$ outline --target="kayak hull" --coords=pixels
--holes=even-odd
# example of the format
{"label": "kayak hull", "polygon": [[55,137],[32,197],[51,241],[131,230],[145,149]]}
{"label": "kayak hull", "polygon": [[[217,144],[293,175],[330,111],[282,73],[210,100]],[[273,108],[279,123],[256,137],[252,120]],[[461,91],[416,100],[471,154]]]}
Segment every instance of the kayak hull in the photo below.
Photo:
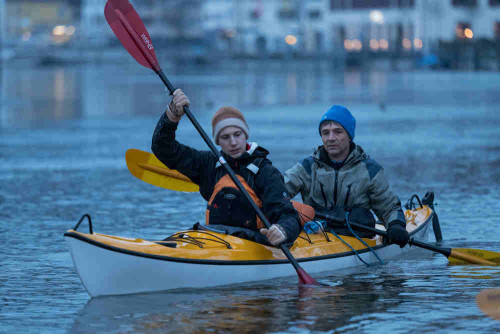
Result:
{"label": "kayak hull", "polygon": [[[174,242],[168,242],[166,246],[160,242],[151,242],[140,239],[123,238],[93,233],[88,234],[70,230],[65,233],[65,239],[77,271],[87,291],[91,297],[106,295],[117,295],[195,287],[210,287],[271,279],[296,275],[295,270],[278,248],[269,247],[245,240],[217,233],[210,233],[211,236],[222,239],[231,246],[220,242],[204,241],[203,247],[186,242],[191,236],[201,238],[198,231],[183,231]],[[379,260],[368,248],[354,238],[341,236],[343,240],[348,242],[357,252],[354,252],[332,234],[328,233],[330,241],[326,241],[323,234],[310,235],[308,240],[299,238],[290,250],[303,269],[310,274],[332,271],[364,265],[360,258],[369,263],[375,263]],[[391,260],[410,250],[409,246],[402,248],[396,245],[382,245],[381,238],[364,239],[382,260]],[[430,222],[434,213],[426,207],[426,211],[413,226],[407,225],[413,238],[423,241],[428,239]]]}

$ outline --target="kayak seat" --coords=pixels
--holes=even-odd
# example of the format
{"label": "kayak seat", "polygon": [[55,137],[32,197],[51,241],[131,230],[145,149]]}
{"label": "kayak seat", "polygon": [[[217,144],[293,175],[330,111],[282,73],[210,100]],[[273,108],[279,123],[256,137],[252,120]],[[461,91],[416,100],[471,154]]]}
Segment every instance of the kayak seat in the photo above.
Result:
{"label": "kayak seat", "polygon": [[175,248],[177,247],[177,243],[173,242],[157,241],[154,242],[157,244],[171,248]]}

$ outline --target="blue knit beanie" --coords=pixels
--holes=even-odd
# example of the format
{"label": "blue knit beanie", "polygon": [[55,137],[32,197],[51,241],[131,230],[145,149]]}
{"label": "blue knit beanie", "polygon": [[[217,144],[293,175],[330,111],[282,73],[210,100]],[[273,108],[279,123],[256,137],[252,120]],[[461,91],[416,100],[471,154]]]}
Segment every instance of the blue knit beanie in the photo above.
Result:
{"label": "blue knit beanie", "polygon": [[319,131],[321,136],[321,126],[323,122],[328,121],[333,121],[339,123],[345,129],[349,136],[352,142],[355,136],[355,131],[356,121],[348,109],[343,106],[339,105],[333,105],[328,111],[324,113],[320,120],[319,125]]}

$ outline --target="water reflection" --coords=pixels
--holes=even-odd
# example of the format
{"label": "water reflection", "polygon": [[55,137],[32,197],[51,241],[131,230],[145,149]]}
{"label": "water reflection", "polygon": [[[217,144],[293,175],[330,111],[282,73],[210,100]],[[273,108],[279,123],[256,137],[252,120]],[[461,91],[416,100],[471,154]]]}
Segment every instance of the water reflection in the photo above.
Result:
{"label": "water reflection", "polygon": [[[240,332],[244,333],[290,331],[326,331],[353,324],[353,319],[364,314],[381,313],[396,306],[402,302],[398,296],[404,294],[406,279],[399,277],[385,276],[382,281],[370,275],[357,277],[348,275],[343,277],[333,286],[291,286],[291,282],[282,282],[278,284],[267,282],[257,285],[241,285],[210,289],[199,289],[140,295],[100,297],[90,300],[78,314],[72,328],[72,332],[90,332],[97,331],[116,332],[123,331],[146,332],[188,332],[192,333],[219,332]],[[335,276],[327,279],[339,279]]]}
{"label": "water reflection", "polygon": [[455,265],[450,267],[450,278],[458,278],[456,279],[463,278],[468,280],[466,281],[473,280],[486,280],[495,279],[500,276],[500,270],[496,267],[487,266],[465,265]]}
{"label": "water reflection", "polygon": [[[438,77],[432,72],[403,73],[372,70],[368,72],[356,69],[338,73],[334,65],[325,60],[319,61],[258,62],[246,61],[227,63],[224,67],[202,66],[196,67],[166,63],[165,72],[174,85],[183,88],[193,103],[193,111],[198,114],[211,113],[222,105],[234,105],[244,108],[251,106],[300,105],[322,104],[324,109],[333,103],[340,104],[363,104],[373,112],[403,103],[442,104],[444,100],[457,105],[494,102],[499,103],[492,93],[495,89],[495,79],[488,73],[475,74],[485,77],[480,86],[470,86],[465,89],[452,83],[467,80],[470,74],[447,73]],[[96,64],[85,64],[68,67],[31,67],[13,63],[5,69],[3,76],[9,84],[1,87],[5,98],[2,107],[2,128],[9,125],[26,126],[26,121],[32,125],[39,120],[81,119],[111,117],[127,115],[157,115],[165,106],[169,100],[162,84],[153,72],[136,65],[132,63],[110,65]],[[420,87],[420,82],[425,82],[425,86]]]}

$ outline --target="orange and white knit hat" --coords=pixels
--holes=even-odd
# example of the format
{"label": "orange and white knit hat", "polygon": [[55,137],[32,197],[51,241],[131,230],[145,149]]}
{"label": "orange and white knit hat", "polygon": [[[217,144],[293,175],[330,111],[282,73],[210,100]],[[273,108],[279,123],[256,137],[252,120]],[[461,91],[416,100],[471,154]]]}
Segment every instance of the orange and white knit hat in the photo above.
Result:
{"label": "orange and white knit hat", "polygon": [[219,133],[225,128],[229,126],[235,126],[241,129],[245,133],[247,140],[249,137],[249,128],[243,115],[240,111],[233,107],[226,106],[220,108],[214,115],[212,119],[213,138],[214,138],[216,144],[219,145],[218,138]]}

